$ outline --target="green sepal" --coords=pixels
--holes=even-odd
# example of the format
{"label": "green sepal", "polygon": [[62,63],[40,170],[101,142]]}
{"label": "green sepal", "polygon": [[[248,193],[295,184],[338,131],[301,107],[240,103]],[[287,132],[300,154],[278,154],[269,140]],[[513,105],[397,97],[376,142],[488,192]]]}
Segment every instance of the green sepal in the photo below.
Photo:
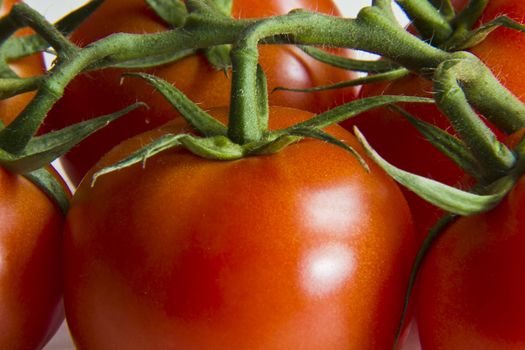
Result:
{"label": "green sepal", "polygon": [[450,50],[465,50],[473,47],[485,40],[488,35],[499,27],[504,27],[522,32],[525,32],[525,26],[513,20],[506,16],[500,16],[489,22],[482,25],[474,31],[466,33],[464,37],[460,39],[454,38],[448,46],[447,48]]}
{"label": "green sepal", "polygon": [[270,136],[262,141],[246,144],[243,146],[245,150],[245,154],[249,156],[264,155],[269,155],[277,153],[281,151],[292,144],[296,143],[304,138],[300,136],[286,135],[280,135],[274,138],[270,133]]}
{"label": "green sepal", "polygon": [[100,62],[95,65],[88,68],[88,70],[94,70],[103,68],[109,66],[113,68],[128,69],[144,69],[156,67],[163,65],[170,64],[195,54],[198,51],[194,49],[190,49],[186,50],[183,50],[158,56],[150,56],[144,57],[140,59],[114,64],[110,63],[108,65],[105,61]]}
{"label": "green sepal", "polygon": [[176,108],[185,120],[197,131],[204,136],[225,136],[227,133],[227,128],[219,121],[212,117],[186,96],[182,92],[166,81],[153,75],[144,73],[126,73],[124,76],[141,78],[150,84],[168,100],[172,106]]}
{"label": "green sepal", "polygon": [[44,79],[44,76],[37,76],[39,77],[21,78],[0,78],[0,99],[6,99],[19,94],[27,92],[36,90],[40,86]]}
{"label": "green sepal", "polygon": [[233,142],[225,136],[218,136],[202,138],[191,135],[186,135],[180,138],[180,143],[187,149],[194,154],[195,154],[206,159],[215,160],[235,160],[245,156],[244,147]]}
{"label": "green sepal", "polygon": [[281,91],[299,92],[304,93],[308,93],[331,90],[349,87],[358,86],[375,83],[387,81],[391,81],[399,79],[410,74],[409,70],[402,68],[387,72],[374,74],[359,78],[334,84],[301,89],[297,88],[283,87],[278,87],[274,88],[272,92]]}
{"label": "green sepal", "polygon": [[96,131],[102,128],[111,122],[125,115],[138,107],[145,106],[145,103],[137,103],[115,113],[72,125],[63,129],[32,138],[26,146],[21,154],[14,155],[4,151],[0,150],[0,165],[8,169],[12,172],[22,174],[37,170],[47,165],[68,151],[84,139]]}
{"label": "green sepal", "polygon": [[391,106],[390,108],[401,114],[406,119],[435,147],[453,161],[468,174],[479,180],[483,177],[481,166],[477,160],[466,146],[461,140],[445,131],[431,124],[417,118],[412,115],[405,110],[397,106]]}
{"label": "green sepal", "polygon": [[24,174],[26,178],[37,186],[53,200],[59,208],[64,216],[67,214],[70,205],[69,201],[69,197],[67,191],[57,178],[50,173],[46,168],[43,168]]}
{"label": "green sepal", "polygon": [[91,183],[92,187],[100,176],[132,166],[141,162],[144,168],[148,159],[163,151],[181,146],[194,154],[207,159],[216,160],[235,160],[243,157],[245,153],[243,147],[232,142],[226,136],[218,136],[203,138],[189,134],[166,134],[134,152],[127,157],[94,173]]}
{"label": "green sepal", "polygon": [[319,129],[315,128],[309,128],[293,127],[288,131],[292,135],[315,139],[328,143],[341,148],[346,151],[352,154],[359,162],[364,169],[369,173],[370,169],[368,165],[362,156],[353,148],[340,140],[325,132]]}
{"label": "green sepal", "polygon": [[361,113],[372,109],[385,106],[396,103],[434,103],[434,100],[430,98],[410,96],[386,95],[382,95],[367,98],[363,98],[341,105],[321,114],[315,116],[308,120],[291,127],[281,130],[281,132],[285,133],[294,128],[314,128],[321,129],[327,126],[344,121]]}
{"label": "green sepal", "polygon": [[206,58],[213,68],[219,71],[223,71],[226,75],[229,69],[231,68],[232,64],[230,56],[231,49],[231,45],[227,44],[219,45],[210,47],[203,50]]}
{"label": "green sepal", "polygon": [[[40,36],[36,34],[27,36],[12,38],[5,42],[0,51],[0,54],[8,60],[14,60],[44,51],[49,47],[49,43]],[[69,35],[83,23],[90,15],[94,13],[105,0],[92,0],[64,17],[55,23],[56,28],[64,35]]]}
{"label": "green sepal", "polygon": [[387,60],[360,60],[343,57],[336,55],[315,47],[302,45],[298,47],[307,54],[317,60],[335,67],[348,70],[372,73],[379,73],[388,72],[399,68],[399,65]]}
{"label": "green sepal", "polygon": [[188,12],[185,5],[183,1],[179,0],[145,0],[146,2],[164,22],[173,28],[175,28],[183,26],[185,22],[188,15]]}
{"label": "green sepal", "polygon": [[495,186],[490,194],[480,195],[458,189],[428,178],[407,172],[396,167],[385,160],[370,146],[363,135],[355,127],[354,131],[358,139],[372,159],[395,180],[428,202],[448,212],[464,216],[477,214],[488,211],[495,207],[506,195],[511,190],[514,185],[514,181],[510,178],[506,177]]}
{"label": "green sepal", "polygon": [[127,157],[109,166],[103,168],[94,173],[91,180],[91,186],[93,187],[100,176],[126,168],[138,163],[142,163],[143,169],[146,165],[147,159],[163,151],[171,148],[180,145],[179,139],[185,135],[179,135],[167,134],[155,140],[144,147],[134,152]]}

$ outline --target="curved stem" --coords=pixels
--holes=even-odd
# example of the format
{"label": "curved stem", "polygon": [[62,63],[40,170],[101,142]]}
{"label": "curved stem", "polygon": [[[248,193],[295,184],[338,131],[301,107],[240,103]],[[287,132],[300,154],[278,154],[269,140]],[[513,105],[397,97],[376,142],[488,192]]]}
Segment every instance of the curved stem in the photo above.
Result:
{"label": "curved stem", "polygon": [[[455,59],[446,61],[436,69],[434,84],[435,98],[438,106],[449,118],[452,125],[482,165],[484,169],[489,175],[488,181],[493,181],[510,170],[514,165],[516,160],[512,152],[505,146],[497,140],[494,134],[479,117],[468,102],[472,103],[475,107],[479,107],[481,102],[484,106],[486,101],[480,101],[479,97],[472,97],[478,90],[481,83],[485,88],[484,95],[491,94],[491,90],[495,90],[495,95],[502,89],[501,85],[489,86],[487,73],[491,75],[490,71],[472,55],[465,53],[458,53]],[[487,118],[494,118],[494,115],[486,115]],[[477,109],[483,113],[483,108]]]}
{"label": "curved stem", "polygon": [[445,17],[427,0],[396,0],[396,2],[405,12],[412,21],[414,25],[423,38],[430,41],[439,43],[444,41],[452,35],[452,27]]}
{"label": "curved stem", "polygon": [[29,26],[52,46],[60,55],[60,53],[69,58],[78,52],[79,48],[71,42],[54,26],[50,23],[40,14],[24,3],[15,4],[12,9],[11,14],[16,20]]}

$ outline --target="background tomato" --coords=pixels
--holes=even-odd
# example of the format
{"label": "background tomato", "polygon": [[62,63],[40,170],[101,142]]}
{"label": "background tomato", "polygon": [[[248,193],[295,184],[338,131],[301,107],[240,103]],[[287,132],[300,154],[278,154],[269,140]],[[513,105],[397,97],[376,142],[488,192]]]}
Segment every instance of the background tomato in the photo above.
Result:
{"label": "background tomato", "polygon": [[[408,275],[414,253],[414,233],[408,209],[396,185],[376,166],[368,174],[353,156],[341,149],[323,142],[309,140],[289,147],[278,154],[225,162],[204,160],[180,149],[166,151],[148,160],[144,169],[140,164],[103,176],[91,187],[89,174],[78,188],[66,225],[65,262],[66,269],[65,300],[68,323],[76,345],[80,348],[113,349],[175,348],[192,349],[387,349],[392,345]],[[125,141],[106,155],[97,167],[110,164],[162,133],[180,131],[185,125],[178,121],[163,128]],[[274,129],[310,117],[310,113],[274,106],[271,110],[271,124]],[[359,147],[353,136],[337,126],[327,129],[336,137]],[[226,118],[226,109],[212,111],[215,116]]]}
{"label": "background tomato", "polygon": [[2,315],[0,323],[0,348],[5,349],[41,349],[53,335],[62,322],[64,315],[62,299],[62,234],[64,218],[57,206],[38,188],[22,176],[11,174],[0,167],[0,308]]}
{"label": "background tomato", "polygon": [[421,341],[424,349],[523,349],[525,345],[525,282],[522,276],[522,268],[525,263],[522,247],[525,243],[525,226],[523,220],[525,213],[525,176],[508,197],[494,210],[485,214],[461,218],[449,228],[439,237],[426,258],[420,274],[417,313]]}
{"label": "background tomato", "polygon": [[[402,169],[434,179],[444,183],[461,187],[464,174],[454,163],[442,154],[420,135],[414,127],[396,112],[384,109],[374,109],[342,124],[347,128],[357,125],[377,151],[388,160]],[[481,43],[470,50],[489,66],[502,83],[525,102],[525,71],[521,68],[525,59],[525,34],[508,29],[500,28],[493,32]],[[361,97],[366,97],[384,94],[432,96],[432,83],[417,76],[412,75],[392,82],[365,85],[360,93]],[[439,217],[442,212],[430,205],[408,190],[402,189],[412,210],[417,230],[425,234]],[[491,0],[481,19],[484,24],[501,14],[505,14],[524,24],[525,6],[524,1]],[[435,106],[423,104],[404,104],[403,107],[412,114],[445,130],[451,130],[451,125]],[[455,5],[464,6],[464,2],[458,0]]]}
{"label": "background tomato", "polygon": [[[113,112],[139,100],[144,101],[150,106],[149,110],[135,111],[122,120],[115,123],[89,138],[64,157],[63,164],[66,171],[76,185],[92,165],[106,152],[121,141],[140,132],[159,126],[177,116],[176,111],[146,83],[134,80],[126,80],[121,84],[122,70],[105,70],[100,72],[86,74],[77,78],[67,89],[66,93],[51,112],[46,122],[46,130],[60,128],[78,121]],[[270,90],[277,86],[309,87],[353,78],[353,73],[323,64],[311,58],[295,47],[287,46],[267,46],[260,49],[260,61],[267,74]],[[138,33],[163,31],[167,28],[143,0],[108,0],[72,35],[72,40],[83,46],[115,32],[125,32]],[[205,108],[229,105],[230,96],[230,79],[221,71],[217,71],[208,64],[203,55],[197,54],[175,63],[152,69],[147,71],[173,83],[193,100]],[[256,2],[248,0],[234,0],[233,17],[252,18],[283,14],[295,8],[304,8],[331,14],[339,14],[331,0],[274,0],[263,2]],[[355,90],[350,88],[345,90],[309,94],[286,92],[276,92],[270,96],[270,104],[294,107],[315,112],[325,109],[355,97]]]}

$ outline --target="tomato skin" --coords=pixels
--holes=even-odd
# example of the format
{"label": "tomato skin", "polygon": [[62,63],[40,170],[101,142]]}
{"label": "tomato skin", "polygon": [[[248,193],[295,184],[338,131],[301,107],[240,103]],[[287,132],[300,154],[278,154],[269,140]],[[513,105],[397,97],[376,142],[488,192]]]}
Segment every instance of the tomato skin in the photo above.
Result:
{"label": "tomato skin", "polygon": [[522,177],[511,193],[500,205],[490,212],[474,216],[461,218],[450,227],[440,236],[431,249],[422,267],[419,283],[420,292],[417,299],[417,314],[421,341],[424,349],[523,349],[525,345],[525,282],[522,276],[522,267],[525,262],[522,248],[525,243],[525,226],[523,220],[525,216],[525,177]]}
{"label": "tomato skin", "polygon": [[[33,97],[35,93],[33,92],[27,92],[29,93],[20,94],[10,98],[2,100],[0,100],[0,120],[6,125],[10,123],[22,110]],[[16,61],[9,64],[9,67],[18,75],[23,78],[35,76],[43,73],[44,69],[44,63],[41,55],[37,54]],[[0,16],[7,14],[15,3],[21,2],[17,0],[4,0],[0,7]],[[21,36],[31,33],[31,31],[23,29],[17,32],[16,35]]]}
{"label": "tomato skin", "polygon": [[[410,266],[415,252],[414,233],[408,209],[399,190],[383,172],[373,166],[371,173],[366,173],[353,156],[343,150],[319,141],[304,141],[277,154],[227,162],[203,160],[181,149],[169,150],[149,159],[144,170],[138,165],[103,176],[91,188],[88,175],[78,188],[67,221],[65,233],[65,295],[66,315],[75,344],[81,349],[304,349],[385,349],[391,347],[399,317]],[[185,128],[178,119],[165,128],[127,140],[108,153],[97,167],[110,164],[157,136]],[[271,126],[280,127],[312,115],[293,109],[272,107]],[[359,147],[351,134],[336,126],[328,129],[335,136]],[[225,119],[226,109],[211,112]]]}
{"label": "tomato skin", "polygon": [[[172,107],[146,83],[132,79],[125,79],[121,85],[121,74],[125,71],[112,69],[86,74],[75,79],[68,87],[64,96],[51,111],[46,122],[45,130],[58,129],[79,121],[116,111],[139,100],[149,104],[150,110],[135,111],[84,141],[64,157],[64,168],[76,185],[101,156],[121,141],[141,132],[160,126],[179,115]],[[270,91],[276,86],[309,87],[355,78],[354,73],[335,68],[321,63],[311,58],[295,47],[270,45],[260,48],[260,61],[267,75]],[[127,32],[138,33],[163,31],[167,28],[143,0],[108,0],[71,36],[74,42],[84,45],[115,32]],[[205,108],[229,105],[230,99],[230,78],[210,66],[202,54],[198,54],[181,60],[177,63],[151,69],[147,71],[173,83],[193,100]],[[332,14],[339,14],[331,0],[274,0],[263,2],[256,2],[249,0],[234,0],[233,16],[242,18],[263,17],[286,13],[295,8],[304,8]],[[275,92],[270,95],[270,104],[287,106],[317,112],[355,98],[356,91],[353,87],[344,90],[310,94],[287,92]],[[341,53],[346,51],[336,50]]]}
{"label": "tomato skin", "polygon": [[53,335],[61,324],[64,317],[62,298],[62,234],[64,217],[56,205],[38,188],[22,176],[12,174],[0,167],[0,308],[2,315],[0,323],[0,349],[41,349]]}
{"label": "tomato skin", "polygon": [[[0,167],[0,315],[0,349],[40,350],[50,340],[64,319],[62,296],[62,234],[64,217],[57,206],[37,187],[22,176],[13,174]],[[34,95],[34,93],[26,93],[0,101],[0,119],[8,125],[20,112]],[[43,73],[43,63],[41,55],[35,55],[10,63],[10,67],[23,78]],[[4,0],[0,9],[0,15],[6,14],[17,1]],[[19,31],[16,35],[26,35],[29,31]]]}

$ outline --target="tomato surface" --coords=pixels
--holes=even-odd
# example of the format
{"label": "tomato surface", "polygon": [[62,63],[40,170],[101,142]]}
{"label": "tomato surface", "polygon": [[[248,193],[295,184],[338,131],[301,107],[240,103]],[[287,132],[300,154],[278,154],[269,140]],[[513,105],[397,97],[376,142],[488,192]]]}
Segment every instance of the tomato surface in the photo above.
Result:
{"label": "tomato surface", "polygon": [[[320,141],[307,140],[291,146],[277,154],[226,162],[205,160],[180,149],[169,150],[148,159],[144,168],[139,164],[100,177],[93,188],[90,184],[90,172],[78,188],[67,221],[65,233],[65,296],[66,316],[75,344],[81,349],[305,349],[387,349],[392,346],[414,251],[414,233],[408,208],[398,188],[381,170],[372,165],[369,174],[349,152]],[[152,139],[168,132],[176,133],[185,128],[180,119],[162,128],[125,141],[106,155],[95,169],[115,162]],[[310,117],[310,113],[284,107],[271,107],[271,127],[276,128]],[[359,149],[354,137],[337,125],[326,130]],[[213,116],[226,118],[226,109],[213,109]]]}
{"label": "tomato surface", "polygon": [[424,349],[525,349],[525,281],[522,275],[522,267],[525,263],[525,258],[522,247],[525,243],[525,177],[522,177],[518,184],[506,199],[496,209],[484,214],[461,218],[446,230],[437,240],[427,256],[420,272],[419,289],[417,300],[417,316],[421,341]]}
{"label": "tomato surface", "polygon": [[[121,141],[141,132],[161,125],[177,116],[176,111],[146,83],[132,79],[121,80],[122,70],[106,70],[83,75],[74,80],[67,89],[64,98],[60,100],[51,112],[46,122],[46,130],[59,128],[96,116],[114,112],[139,100],[148,103],[149,111],[134,111],[124,119],[116,122],[86,140],[64,157],[64,167],[76,185],[92,165],[106,152]],[[295,47],[274,45],[260,48],[260,61],[267,75],[270,90],[278,86],[305,88],[354,78],[353,73],[323,64],[311,58]],[[115,32],[145,33],[167,30],[166,26],[148,6],[144,0],[108,0],[72,35],[72,40],[82,46]],[[146,71],[173,83],[193,100],[205,108],[229,105],[230,98],[230,79],[221,71],[214,70],[201,53],[184,59],[176,63],[152,69]],[[296,7],[338,15],[338,11],[332,0],[272,0],[268,1],[234,0],[233,5],[233,16],[237,18],[255,18],[287,13]],[[287,92],[276,92],[270,95],[270,104],[287,106],[317,112],[355,98],[355,88],[343,90],[310,94]]]}
{"label": "tomato surface", "polygon": [[[465,174],[449,159],[442,154],[421,136],[413,126],[396,112],[384,109],[375,109],[343,124],[348,128],[357,125],[377,151],[393,164],[405,170],[437,180],[450,185],[460,186]],[[494,31],[482,42],[470,50],[487,65],[507,88],[523,101],[525,101],[525,72],[522,68],[525,60],[525,34],[508,29],[500,28]],[[412,75],[390,83],[374,84],[364,86],[360,94],[364,97],[386,94],[432,97],[432,84],[417,76]],[[441,215],[441,211],[425,202],[412,192],[403,189],[412,211],[417,230],[425,234]],[[491,0],[481,18],[483,24],[502,14],[506,14],[515,20],[525,23],[525,1]],[[423,104],[404,104],[403,107],[412,114],[445,130],[450,130],[451,127],[447,119],[435,106]],[[466,2],[456,1],[456,5],[464,6]]]}
{"label": "tomato surface", "polygon": [[0,323],[0,349],[41,349],[55,333],[64,318],[62,298],[62,234],[64,217],[56,205],[38,188],[22,176],[11,174],[0,167],[0,310],[2,315]]}
{"label": "tomato surface", "polygon": [[[4,100],[0,100],[0,120],[7,125],[16,117],[33,97],[35,93],[31,92],[18,95]],[[43,59],[41,55],[35,55],[23,58],[14,62],[10,62],[9,66],[16,74],[23,78],[30,77],[42,74],[44,67]],[[6,15],[13,5],[20,1],[14,0],[4,0],[0,5],[0,16]],[[20,30],[15,34],[22,36],[31,32],[27,30]]]}
{"label": "tomato surface", "polygon": [[[62,322],[64,315],[62,299],[62,234],[64,218],[57,206],[38,188],[22,176],[12,174],[0,167],[0,315],[0,349],[40,350],[53,335]],[[0,119],[7,124],[13,120],[32,97],[34,93],[27,93],[0,101]],[[23,78],[43,73],[43,63],[41,57],[36,55],[11,63],[10,67]],[[4,15],[16,1],[4,0],[0,9],[0,15]],[[16,35],[26,35],[28,31],[22,31]]]}

